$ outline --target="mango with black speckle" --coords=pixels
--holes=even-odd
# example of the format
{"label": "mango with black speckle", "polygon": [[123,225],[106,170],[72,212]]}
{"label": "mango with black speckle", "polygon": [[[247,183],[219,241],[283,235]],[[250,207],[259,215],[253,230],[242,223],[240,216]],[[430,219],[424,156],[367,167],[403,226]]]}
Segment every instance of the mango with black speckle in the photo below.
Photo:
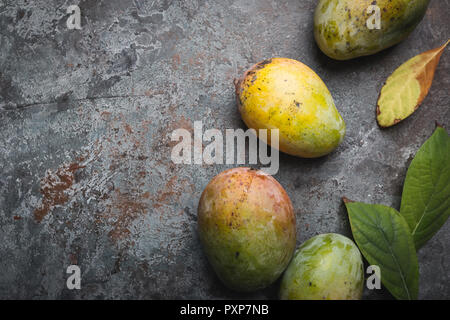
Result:
{"label": "mango with black speckle", "polygon": [[362,257],[357,247],[354,242],[344,236],[337,234],[323,234],[314,237],[303,243],[297,251],[282,278],[280,293],[280,298],[284,300],[356,300],[361,299],[363,291],[364,281],[364,274]]}
{"label": "mango with black speckle", "polygon": [[[423,18],[430,0],[320,0],[315,10],[314,23],[314,35],[319,48],[328,56],[337,60],[346,60],[374,54],[401,42],[413,31]],[[380,28],[373,24],[376,13],[374,10],[367,10],[371,6],[378,6],[380,15]]]}
{"label": "mango with black speckle", "polygon": [[[334,101],[327,87],[318,75],[309,67],[298,61],[285,58],[274,58],[257,63],[245,73],[242,78],[235,81],[237,101],[242,118],[246,125],[260,133],[260,129],[279,130],[279,150],[290,155],[307,158],[317,158],[330,153],[343,141],[346,129],[344,121],[336,108]],[[272,136],[269,131],[268,138]],[[267,143],[271,144],[270,138]]]}
{"label": "mango with black speckle", "polygon": [[274,178],[261,171],[245,168],[236,168],[224,172],[212,179],[203,192],[198,206],[198,229],[200,239],[207,257],[217,275],[226,286],[234,290],[245,292],[253,291],[267,287],[277,280],[286,268],[293,255],[296,242],[296,221],[292,204],[286,192]]}

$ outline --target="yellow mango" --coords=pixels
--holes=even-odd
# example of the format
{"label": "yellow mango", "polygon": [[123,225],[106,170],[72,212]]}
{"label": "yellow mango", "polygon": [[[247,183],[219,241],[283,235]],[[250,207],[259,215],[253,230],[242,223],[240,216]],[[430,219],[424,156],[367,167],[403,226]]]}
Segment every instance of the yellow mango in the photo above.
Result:
{"label": "yellow mango", "polygon": [[279,150],[290,155],[307,158],[314,158],[323,156],[333,151],[342,141],[345,135],[345,124],[334,103],[332,96],[324,83],[316,73],[307,66],[298,61],[285,58],[274,58],[260,62],[245,72],[242,78],[235,81],[238,106],[243,120],[249,128],[255,129],[258,134],[260,129],[267,129],[271,137],[270,130],[279,129]]}

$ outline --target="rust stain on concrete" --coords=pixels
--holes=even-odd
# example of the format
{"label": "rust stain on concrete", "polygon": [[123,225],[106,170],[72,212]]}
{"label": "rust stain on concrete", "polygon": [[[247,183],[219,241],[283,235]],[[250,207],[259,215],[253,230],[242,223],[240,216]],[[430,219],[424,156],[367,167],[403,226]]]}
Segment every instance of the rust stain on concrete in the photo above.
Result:
{"label": "rust stain on concrete", "polygon": [[48,170],[45,176],[41,181],[40,191],[43,196],[41,203],[34,211],[34,217],[37,222],[41,222],[50,211],[56,206],[65,204],[70,199],[66,192],[73,185],[75,177],[74,175],[76,171],[84,167],[77,163],[71,163],[69,164],[65,164],[57,169],[55,172]]}

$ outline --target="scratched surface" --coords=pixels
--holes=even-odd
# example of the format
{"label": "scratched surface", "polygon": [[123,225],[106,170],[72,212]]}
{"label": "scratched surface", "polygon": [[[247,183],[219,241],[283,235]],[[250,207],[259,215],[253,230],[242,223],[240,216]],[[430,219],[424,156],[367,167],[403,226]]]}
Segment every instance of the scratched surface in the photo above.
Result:
{"label": "scratched surface", "polygon": [[[277,1],[263,0],[173,0],[47,1],[0,0],[0,298],[140,299],[193,298],[197,299],[248,298],[277,298],[278,284],[255,294],[236,294],[224,288],[210,268],[201,250],[196,232],[196,213],[199,196],[210,179],[230,165],[175,165],[170,161],[172,131],[181,127],[192,131],[193,121],[202,120],[205,129],[245,128],[237,112],[232,81],[255,62],[275,56],[294,58],[313,68],[326,82],[347,125],[348,131],[345,141],[336,152],[322,159],[306,160],[281,155],[279,173],[275,176],[291,197],[297,218],[298,244],[319,233],[335,232],[350,236],[349,225],[341,197],[399,207],[403,181],[411,158],[433,131],[435,119],[450,129],[450,99],[448,95],[450,80],[450,57],[448,52],[443,55],[430,94],[415,115],[392,129],[380,130],[375,122],[375,106],[379,91],[387,76],[405,60],[423,51],[442,45],[450,35],[450,0],[432,0],[424,20],[406,41],[377,55],[348,62],[331,61],[318,50],[312,37],[312,19],[316,1],[298,0]],[[450,222],[419,253],[421,279],[420,299],[450,299]],[[82,289],[71,291],[66,288],[66,267],[75,263],[82,269]],[[74,3],[80,5],[82,30],[68,30],[66,8]],[[363,294],[367,299],[392,298],[385,290]]]}

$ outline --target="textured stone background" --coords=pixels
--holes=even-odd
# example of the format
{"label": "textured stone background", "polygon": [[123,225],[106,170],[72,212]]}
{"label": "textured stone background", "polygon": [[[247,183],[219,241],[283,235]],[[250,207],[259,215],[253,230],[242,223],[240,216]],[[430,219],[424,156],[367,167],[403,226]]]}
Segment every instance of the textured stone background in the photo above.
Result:
{"label": "textured stone background", "polygon": [[[379,91],[387,76],[405,60],[423,51],[442,45],[450,35],[450,0],[432,0],[424,20],[406,41],[377,55],[346,62],[331,61],[318,50],[312,36],[314,0],[173,0],[47,1],[0,0],[0,298],[136,298],[140,299],[155,298],[276,298],[278,284],[264,291],[249,295],[236,294],[225,289],[216,278],[203,255],[196,233],[196,213],[199,196],[210,179],[229,166],[176,166],[170,160],[170,133],[177,128],[192,129],[194,120],[203,120],[205,128],[245,128],[237,112],[232,81],[254,62],[276,56],[298,59],[313,68],[326,82],[347,125],[348,131],[345,141],[336,152],[319,160],[304,160],[282,155],[278,179],[291,197],[296,210],[299,244],[318,233],[336,232],[350,236],[349,225],[341,197],[399,207],[403,181],[410,161],[420,146],[433,132],[435,119],[450,129],[449,105],[450,57],[448,51],[442,58],[430,94],[415,115],[392,129],[380,130],[375,122],[375,106]],[[421,278],[420,298],[450,299],[450,222],[419,253]],[[82,291],[70,291],[65,287],[66,267],[77,263],[82,269]],[[82,31],[68,30],[66,7],[78,3],[82,13]],[[365,292],[368,299],[391,298],[388,292]]]}

